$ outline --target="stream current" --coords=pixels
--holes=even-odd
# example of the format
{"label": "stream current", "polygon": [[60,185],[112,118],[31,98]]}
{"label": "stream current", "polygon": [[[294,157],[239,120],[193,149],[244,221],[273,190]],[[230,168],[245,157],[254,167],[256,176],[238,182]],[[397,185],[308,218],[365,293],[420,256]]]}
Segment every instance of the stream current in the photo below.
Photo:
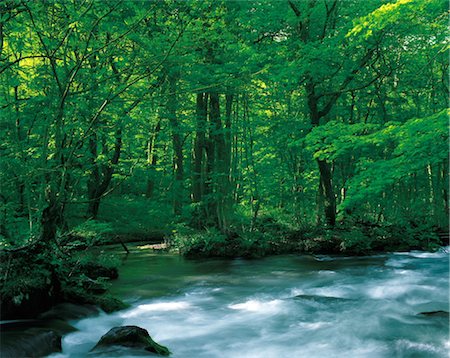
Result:
{"label": "stream current", "polygon": [[[154,254],[134,246],[120,270],[120,278],[112,284],[111,292],[131,304],[130,308],[116,313],[99,315],[71,322],[78,330],[63,337],[63,353],[53,354],[51,358],[83,357],[110,328],[123,325],[136,325],[147,329],[154,340],[170,349],[173,357],[194,358],[234,357],[253,358],[312,357],[324,358],[333,357],[448,357],[450,347],[448,314],[421,315],[420,312],[449,311],[449,260],[448,249],[435,253],[414,252],[389,254],[365,257],[303,256],[292,255],[271,257],[255,260],[186,260],[178,256]],[[121,357],[137,357],[124,350],[116,354]]]}

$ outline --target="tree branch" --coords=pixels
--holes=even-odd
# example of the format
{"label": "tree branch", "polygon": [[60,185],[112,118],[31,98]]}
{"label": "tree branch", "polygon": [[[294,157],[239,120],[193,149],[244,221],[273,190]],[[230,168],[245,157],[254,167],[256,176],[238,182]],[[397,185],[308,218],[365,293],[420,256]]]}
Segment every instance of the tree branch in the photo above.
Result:
{"label": "tree branch", "polygon": [[[367,52],[364,56],[359,62],[358,66],[347,76],[339,87],[338,91],[331,94],[330,98],[321,111],[319,111],[319,117],[321,118],[327,115],[340,96],[343,94],[348,85],[352,82],[355,77],[367,63],[372,57],[375,50],[371,48]],[[324,96],[323,94],[317,96],[317,100],[318,99]]]}
{"label": "tree branch", "polygon": [[297,17],[300,17],[301,13],[296,5],[290,0],[288,0],[288,2],[291,8],[294,12]]}

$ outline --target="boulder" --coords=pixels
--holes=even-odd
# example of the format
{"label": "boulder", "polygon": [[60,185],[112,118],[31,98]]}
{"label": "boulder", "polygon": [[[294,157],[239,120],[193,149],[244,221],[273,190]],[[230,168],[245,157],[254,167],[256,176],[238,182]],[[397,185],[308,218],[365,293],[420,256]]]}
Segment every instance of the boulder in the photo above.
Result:
{"label": "boulder", "polygon": [[97,344],[92,350],[93,351],[101,350],[113,346],[120,346],[138,349],[142,349],[149,352],[164,356],[170,355],[170,351],[165,347],[153,341],[147,330],[144,329],[137,326],[122,326],[113,328],[104,335],[103,335]]}
{"label": "boulder", "polygon": [[112,279],[117,279],[119,275],[118,273],[118,269],[115,267],[108,267],[92,262],[89,262],[82,264],[80,268],[80,272],[83,273],[90,278],[94,280],[99,279],[97,278],[102,277]]}
{"label": "boulder", "polygon": [[49,310],[39,315],[39,318],[44,319],[51,319],[72,320],[76,320],[95,315],[99,313],[99,311],[96,306],[87,304],[83,305],[77,305],[69,302],[65,302],[54,306]]}
{"label": "boulder", "polygon": [[14,296],[0,294],[0,320],[24,319],[33,318],[42,312],[52,307],[57,301],[57,296],[51,286],[44,287],[28,287],[24,290],[25,292]]}
{"label": "boulder", "polygon": [[41,357],[50,355],[50,354],[62,351],[61,340],[61,336],[53,331],[47,331],[29,330],[23,337],[16,340],[11,344],[2,342],[2,346],[0,350],[0,356],[3,358],[32,357]]}
{"label": "boulder", "polygon": [[104,295],[93,295],[91,301],[101,308],[101,309],[107,313],[109,313],[127,308],[130,306],[126,303],[107,294],[102,294]]}

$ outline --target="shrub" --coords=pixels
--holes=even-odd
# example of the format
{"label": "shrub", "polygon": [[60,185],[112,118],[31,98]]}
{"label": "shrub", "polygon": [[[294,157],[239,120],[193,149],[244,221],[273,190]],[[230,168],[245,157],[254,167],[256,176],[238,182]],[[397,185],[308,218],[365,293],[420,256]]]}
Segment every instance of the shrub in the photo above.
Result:
{"label": "shrub", "polygon": [[79,240],[71,240],[70,245],[75,246],[83,244],[89,246],[93,246],[104,243],[113,231],[111,223],[102,222],[95,220],[87,220],[74,228],[70,234],[70,235]]}
{"label": "shrub", "polygon": [[349,231],[342,231],[339,235],[339,239],[341,240],[340,247],[341,251],[346,253],[361,254],[368,254],[372,247],[372,243],[373,239],[367,236],[358,228],[354,228]]}

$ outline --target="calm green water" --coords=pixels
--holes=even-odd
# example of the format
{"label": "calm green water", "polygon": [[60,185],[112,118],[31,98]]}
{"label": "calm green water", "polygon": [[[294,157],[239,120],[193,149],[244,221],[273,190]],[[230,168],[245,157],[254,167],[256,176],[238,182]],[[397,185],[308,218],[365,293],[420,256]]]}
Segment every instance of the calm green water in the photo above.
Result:
{"label": "calm green water", "polygon": [[[450,346],[448,317],[420,317],[419,312],[440,310],[449,311],[449,259],[447,253],[402,253],[360,258],[317,256],[281,256],[255,260],[211,260],[189,261],[173,255],[155,255],[134,247],[121,267],[119,280],[113,283],[111,291],[131,303],[131,308],[110,315],[102,314],[72,323],[80,330],[63,337],[63,353],[52,355],[53,358],[86,356],[101,336],[114,326],[125,325],[137,325],[147,329],[156,341],[170,348],[174,357],[210,358],[217,357],[321,357],[447,357]],[[126,357],[134,356],[120,350],[116,356]]]}

